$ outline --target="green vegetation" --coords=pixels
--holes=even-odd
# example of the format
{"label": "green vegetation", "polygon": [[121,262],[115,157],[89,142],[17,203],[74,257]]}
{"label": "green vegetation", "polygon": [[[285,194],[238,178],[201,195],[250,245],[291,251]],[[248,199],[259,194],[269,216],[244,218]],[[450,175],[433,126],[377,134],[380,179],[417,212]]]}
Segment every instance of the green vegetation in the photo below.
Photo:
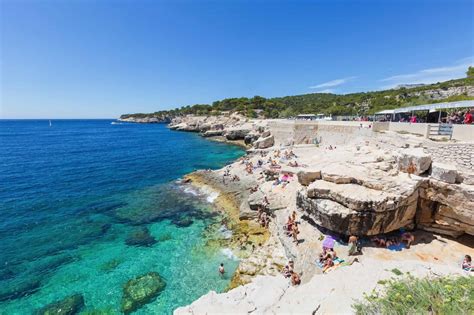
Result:
{"label": "green vegetation", "polygon": [[473,78],[474,76],[474,67],[470,66],[467,71],[466,74],[468,78]]}
{"label": "green vegetation", "polygon": [[474,278],[470,277],[444,277],[419,279],[409,275],[401,278],[378,282],[385,288],[379,292],[374,291],[370,294],[364,294],[364,301],[358,301],[353,307],[357,314],[448,314],[474,314]]}
{"label": "green vegetation", "polygon": [[474,86],[474,68],[469,67],[466,78],[459,79],[412,88],[404,88],[379,91],[355,93],[343,95],[339,95],[327,93],[314,93],[301,95],[270,98],[268,99],[260,96],[235,98],[229,98],[213,102],[212,104],[200,104],[184,106],[178,109],[163,111],[147,114],[142,113],[123,115],[122,118],[133,117],[141,118],[151,116],[163,119],[187,114],[202,115],[217,115],[223,112],[238,112],[252,118],[260,116],[267,118],[286,118],[305,113],[321,113],[329,115],[370,115],[381,110],[430,103],[466,100],[474,99],[474,97],[463,94],[437,100],[432,99],[423,93],[430,90],[445,90],[452,87],[469,86]]}

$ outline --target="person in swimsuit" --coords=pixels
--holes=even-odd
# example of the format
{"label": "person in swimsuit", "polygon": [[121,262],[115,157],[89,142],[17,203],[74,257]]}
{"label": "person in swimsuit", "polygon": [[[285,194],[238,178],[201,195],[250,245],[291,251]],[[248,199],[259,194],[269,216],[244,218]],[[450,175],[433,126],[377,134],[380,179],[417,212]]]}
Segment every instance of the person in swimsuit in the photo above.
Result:
{"label": "person in swimsuit", "polygon": [[291,277],[291,281],[292,285],[294,285],[295,286],[300,284],[301,282],[300,276],[296,272],[292,272]]}
{"label": "person in swimsuit", "polygon": [[468,271],[472,271],[474,270],[472,266],[472,259],[470,255],[465,255],[465,257],[462,263],[462,269]]}
{"label": "person in swimsuit", "polygon": [[223,277],[225,272],[224,265],[225,264],[221,263],[218,270],[221,277]]}
{"label": "person in swimsuit", "polygon": [[296,222],[296,211],[293,211],[291,217],[292,221],[295,222]]}

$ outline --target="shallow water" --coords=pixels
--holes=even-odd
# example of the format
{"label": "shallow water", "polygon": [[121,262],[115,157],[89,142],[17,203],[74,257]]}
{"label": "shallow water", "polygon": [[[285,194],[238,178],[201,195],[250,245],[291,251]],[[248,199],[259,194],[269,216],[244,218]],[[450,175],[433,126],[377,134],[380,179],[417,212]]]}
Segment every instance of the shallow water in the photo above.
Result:
{"label": "shallow water", "polygon": [[[216,197],[215,193],[196,191],[176,183],[176,179],[196,169],[220,167],[242,155],[243,151],[237,147],[208,141],[195,134],[169,131],[164,125],[111,124],[111,120],[67,120],[53,121],[51,129],[47,120],[32,121],[0,121],[0,254],[0,314],[24,314],[76,293],[83,294],[86,306],[84,310],[99,310],[106,313],[119,313],[123,285],[128,280],[151,271],[156,271],[166,279],[166,288],[155,300],[138,310],[136,314],[171,313],[176,307],[187,304],[211,290],[222,291],[229,284],[229,277],[219,278],[217,271],[218,264],[224,261],[229,276],[239,262],[214,239],[227,239],[230,233],[220,226],[221,215],[213,209],[212,204]],[[147,227],[157,243],[148,247],[129,246],[124,243],[127,235],[138,227]]]}

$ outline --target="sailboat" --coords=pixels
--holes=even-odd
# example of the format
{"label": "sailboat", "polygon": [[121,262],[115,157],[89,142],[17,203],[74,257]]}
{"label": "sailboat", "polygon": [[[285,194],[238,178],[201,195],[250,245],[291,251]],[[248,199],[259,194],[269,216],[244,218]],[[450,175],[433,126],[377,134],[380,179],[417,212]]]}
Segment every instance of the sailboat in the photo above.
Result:
{"label": "sailboat", "polygon": [[53,126],[52,125],[51,120],[49,120],[49,127]]}

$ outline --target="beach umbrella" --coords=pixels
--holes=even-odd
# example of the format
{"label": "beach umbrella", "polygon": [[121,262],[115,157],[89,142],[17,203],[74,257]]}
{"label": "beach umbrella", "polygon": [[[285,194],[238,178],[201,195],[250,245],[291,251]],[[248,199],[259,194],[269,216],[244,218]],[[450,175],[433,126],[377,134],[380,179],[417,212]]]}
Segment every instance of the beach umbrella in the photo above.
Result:
{"label": "beach umbrella", "polygon": [[330,236],[326,236],[324,240],[323,241],[323,247],[330,248],[334,248],[334,246],[335,240]]}

